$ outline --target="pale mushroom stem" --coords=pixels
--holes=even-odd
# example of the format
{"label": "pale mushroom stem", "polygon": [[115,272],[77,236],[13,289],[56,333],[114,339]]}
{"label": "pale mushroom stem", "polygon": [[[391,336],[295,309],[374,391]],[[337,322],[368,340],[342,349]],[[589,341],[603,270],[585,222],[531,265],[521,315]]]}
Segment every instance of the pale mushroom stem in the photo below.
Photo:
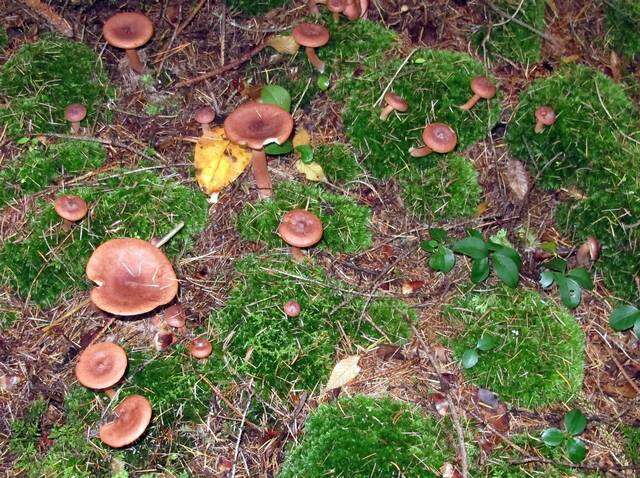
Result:
{"label": "pale mushroom stem", "polygon": [[105,395],[110,399],[112,399],[115,397],[116,393],[114,389],[113,388],[109,388],[109,389],[104,390]]}
{"label": "pale mushroom stem", "polygon": [[130,66],[134,71],[140,74],[144,73],[145,67],[141,62],[138,53],[135,49],[127,49],[126,54],[128,58]]}
{"label": "pale mushroom stem", "polygon": [[290,250],[292,257],[295,262],[300,263],[304,261],[305,256],[302,250],[302,249],[292,246],[291,245]]}
{"label": "pale mushroom stem", "polygon": [[321,73],[323,73],[325,68],[325,63],[319,59],[314,48],[310,47],[306,47],[305,50],[310,63]]}
{"label": "pale mushroom stem", "polygon": [[63,218],[63,224],[62,226],[64,231],[69,231],[73,228],[74,224],[74,222],[68,220]]}
{"label": "pale mushroom stem", "polygon": [[419,158],[419,157],[423,157],[431,153],[432,151],[433,150],[426,146],[422,146],[424,147],[417,148],[413,148],[409,151],[411,156]]}
{"label": "pale mushroom stem", "polygon": [[80,130],[80,122],[74,121],[75,122],[71,122],[71,128],[72,134],[79,134]]}
{"label": "pale mushroom stem", "polygon": [[268,172],[266,156],[263,149],[259,150],[254,150],[252,157],[252,168],[255,181],[258,188],[258,194],[260,199],[268,198],[272,196],[272,183]]}
{"label": "pale mushroom stem", "polygon": [[338,12],[332,12],[333,20],[335,23],[339,23],[340,19],[340,13]]}
{"label": "pale mushroom stem", "polygon": [[535,133],[539,134],[542,133],[545,127],[545,125],[540,121],[536,121],[536,124],[534,129]]}
{"label": "pale mushroom stem", "polygon": [[482,97],[478,96],[480,95],[474,94],[466,103],[458,107],[463,110],[469,110],[475,106],[480,99]]}
{"label": "pale mushroom stem", "polygon": [[384,121],[385,121],[394,109],[394,107],[389,104],[387,106],[383,108],[380,115],[380,119]]}
{"label": "pale mushroom stem", "polygon": [[201,124],[203,135],[208,135],[211,131],[210,124],[208,123],[203,123]]}

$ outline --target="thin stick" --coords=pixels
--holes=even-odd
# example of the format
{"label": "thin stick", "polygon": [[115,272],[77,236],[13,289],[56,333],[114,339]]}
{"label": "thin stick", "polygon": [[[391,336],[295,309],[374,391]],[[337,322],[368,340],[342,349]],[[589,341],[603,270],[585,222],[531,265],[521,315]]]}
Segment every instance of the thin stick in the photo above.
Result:
{"label": "thin stick", "polygon": [[38,0],[20,0],[24,5],[34,12],[45,18],[58,32],[64,36],[69,38],[73,37],[73,30],[69,22],[66,20],[48,5]]}
{"label": "thin stick", "polygon": [[374,104],[374,106],[379,105],[382,101],[385,95],[399,74],[401,70],[402,70],[409,60],[418,49],[416,46],[406,57],[384,89],[382,93],[379,97]]}
{"label": "thin stick", "polygon": [[183,228],[185,224],[184,222],[180,222],[154,245],[158,248],[160,248],[165,244]]}
{"label": "thin stick", "polygon": [[235,478],[236,468],[236,464],[239,451],[240,444],[244,429],[245,420],[252,401],[252,394],[250,394],[248,401],[243,414],[236,442],[234,453],[233,465],[232,467],[231,478]]}
{"label": "thin stick", "polygon": [[554,37],[539,30],[531,26],[525,22],[514,17],[513,18],[507,13],[497,7],[490,1],[486,3],[490,8],[504,18],[510,19],[510,20],[546,40],[554,44],[557,44],[558,40]]}

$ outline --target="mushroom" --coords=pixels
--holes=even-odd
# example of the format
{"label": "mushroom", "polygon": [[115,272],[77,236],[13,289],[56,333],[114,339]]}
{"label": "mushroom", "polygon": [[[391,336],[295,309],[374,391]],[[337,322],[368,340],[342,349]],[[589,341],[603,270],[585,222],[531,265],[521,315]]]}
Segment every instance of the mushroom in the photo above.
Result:
{"label": "mushroom", "polygon": [[152,412],[152,408],[148,399],[140,395],[131,395],[123,400],[115,409],[113,413],[113,419],[100,427],[99,434],[100,439],[107,445],[114,448],[120,448],[130,444],[137,440],[145,431],[150,423]]}
{"label": "mushroom", "polygon": [[411,156],[416,157],[422,157],[427,155],[434,151],[438,153],[447,153],[452,151],[455,147],[457,143],[457,137],[455,131],[448,125],[441,123],[432,123],[425,127],[422,134],[423,140],[426,146],[418,148],[412,148],[410,151]]}
{"label": "mushroom", "polygon": [[172,327],[180,329],[184,327],[186,322],[186,318],[184,308],[179,304],[174,304],[166,309],[164,312],[164,322],[168,325]]}
{"label": "mushroom", "polygon": [[308,5],[309,11],[311,15],[319,15],[320,13],[319,9],[317,5],[320,4],[326,4],[326,0],[308,0]]}
{"label": "mushroom", "polygon": [[345,0],[345,5],[343,13],[351,22],[363,16],[363,12],[365,11],[368,6],[368,0],[366,0],[366,7],[365,5],[363,11],[363,5],[365,2],[356,0]]}
{"label": "mushroom", "polygon": [[78,134],[80,131],[80,122],[86,118],[87,109],[84,105],[77,103],[68,105],[65,109],[65,119],[71,123],[71,130],[73,134]]}
{"label": "mushroom", "polygon": [[87,214],[88,210],[88,206],[85,200],[79,196],[71,195],[65,195],[57,198],[54,203],[54,208],[56,212],[63,220],[64,227],[67,231],[72,227],[74,223],[84,218]]}
{"label": "mushroom", "polygon": [[167,330],[161,330],[157,331],[154,337],[154,345],[157,351],[164,351],[174,343],[175,337],[173,333]]}
{"label": "mushroom", "polygon": [[154,28],[151,20],[142,13],[134,12],[123,12],[115,14],[108,19],[103,26],[103,35],[108,43],[117,48],[125,49],[129,62],[131,68],[138,73],[143,73],[146,69],[141,62],[138,53],[136,49],[147,43],[153,35]]}
{"label": "mushroom", "polygon": [[285,304],[283,308],[285,314],[289,317],[296,317],[300,314],[301,310],[300,304],[296,301],[295,300],[291,300],[286,303]]}
{"label": "mushroom", "polygon": [[326,0],[326,7],[332,14],[334,22],[339,22],[340,18],[340,14],[344,12],[345,6],[345,0]]}
{"label": "mushroom", "polygon": [[288,244],[292,247],[292,253],[299,256],[301,248],[307,248],[312,246],[319,242],[323,234],[323,228],[322,223],[316,215],[304,209],[298,209],[287,212],[283,217],[278,229],[278,235]]}
{"label": "mushroom", "polygon": [[305,50],[310,63],[321,73],[323,73],[325,69],[325,63],[320,60],[316,53],[315,48],[323,46],[327,44],[330,38],[328,30],[322,25],[311,23],[301,23],[293,29],[292,33],[293,37],[298,44],[305,47]]}
{"label": "mushroom", "polygon": [[549,106],[541,106],[536,109],[535,113],[536,123],[534,131],[539,134],[544,130],[545,126],[550,126],[555,123],[556,119],[556,114],[554,110]]}
{"label": "mushroom", "polygon": [[79,383],[88,388],[96,390],[105,390],[114,386],[123,377],[127,367],[127,355],[123,348],[114,343],[108,342],[103,342],[90,345],[80,354],[75,369],[75,374]]}
{"label": "mushroom", "polygon": [[99,308],[114,315],[129,316],[146,313],[173,300],[178,290],[178,282],[171,264],[163,252],[146,241],[132,238],[119,238],[110,240],[102,244],[93,252],[86,266],[87,277],[98,285],[90,293],[91,301]]}
{"label": "mushroom", "polygon": [[576,254],[576,258],[579,265],[583,266],[587,266],[598,260],[601,252],[601,245],[599,241],[593,236],[589,236],[586,240],[578,249]]}
{"label": "mushroom", "polygon": [[387,92],[384,97],[384,99],[387,104],[382,110],[380,115],[380,119],[384,121],[386,120],[391,112],[395,110],[401,112],[406,112],[409,106],[406,100],[405,100],[400,96],[392,92]]}
{"label": "mushroom", "polygon": [[486,99],[488,100],[494,97],[497,91],[495,86],[490,79],[484,76],[478,76],[471,80],[470,84],[473,95],[466,103],[460,106],[460,109],[465,110],[469,110],[481,99]]}
{"label": "mushroom", "polygon": [[210,342],[206,339],[202,337],[199,337],[192,340],[187,347],[192,356],[199,359],[203,359],[208,357],[212,352],[212,346]]}
{"label": "mushroom", "polygon": [[263,149],[265,145],[272,143],[282,144],[288,139],[293,128],[293,119],[289,113],[276,105],[256,102],[248,102],[239,107],[227,117],[224,123],[225,135],[233,142],[253,149],[252,162],[252,167],[260,198],[270,197],[272,193],[272,186],[267,167],[266,157]]}
{"label": "mushroom", "polygon": [[210,123],[214,121],[216,115],[214,110],[209,106],[203,106],[196,111],[195,116],[195,120],[200,124],[202,129],[203,135],[209,134],[211,130]]}

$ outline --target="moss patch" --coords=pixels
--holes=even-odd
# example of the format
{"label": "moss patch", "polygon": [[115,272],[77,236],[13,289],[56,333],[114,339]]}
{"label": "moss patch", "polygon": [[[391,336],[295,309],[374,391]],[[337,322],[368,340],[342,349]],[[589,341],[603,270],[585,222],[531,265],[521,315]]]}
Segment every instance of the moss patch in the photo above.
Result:
{"label": "moss patch", "polygon": [[314,161],[320,164],[329,182],[335,183],[340,182],[349,182],[354,180],[364,173],[361,166],[358,162],[352,149],[348,145],[337,143],[320,145],[314,149]]}
{"label": "moss patch", "polygon": [[287,456],[278,478],[323,477],[384,478],[394,476],[404,476],[418,478],[428,478],[441,476],[438,470],[445,462],[455,459],[455,453],[448,443],[441,423],[422,414],[413,406],[387,398],[376,399],[363,396],[358,396],[351,398],[344,398],[333,403],[321,405],[307,420],[302,441]]}
{"label": "moss patch", "polygon": [[640,3],[636,0],[610,0],[605,3],[605,7],[607,34],[607,39],[613,49],[624,56],[632,58],[640,52]]}
{"label": "moss patch", "polygon": [[583,376],[585,336],[577,322],[566,310],[549,300],[541,298],[537,292],[520,290],[502,286],[490,292],[470,292],[445,309],[445,315],[457,325],[464,326],[464,330],[449,342],[458,360],[466,349],[475,348],[479,338],[488,336],[496,338],[498,343],[494,351],[482,352],[477,366],[465,370],[465,374],[469,380],[500,395],[502,399],[522,407],[535,408],[572,399],[581,389]]}
{"label": "moss patch", "polygon": [[231,9],[235,9],[249,16],[261,15],[273,9],[278,8],[287,4],[289,0],[225,0],[226,5]]}
{"label": "moss patch", "polygon": [[95,185],[64,192],[82,196],[90,205],[90,217],[84,220],[69,233],[63,229],[51,202],[38,201],[29,215],[27,227],[20,236],[9,239],[0,250],[0,281],[10,286],[24,298],[28,297],[40,306],[45,307],[67,297],[76,290],[89,288],[84,273],[85,265],[93,250],[104,241],[118,237],[135,237],[146,239],[164,236],[177,222],[184,221],[186,226],[163,248],[170,258],[174,258],[189,248],[193,241],[193,236],[204,228],[208,210],[206,198],[200,192],[149,172],[136,172],[121,171],[97,181]]}
{"label": "moss patch", "polygon": [[323,238],[317,247],[326,248],[335,252],[355,252],[369,248],[372,242],[370,227],[371,223],[371,212],[369,208],[359,205],[351,198],[326,192],[320,186],[308,185],[287,181],[276,185],[272,199],[255,203],[248,203],[238,216],[237,225],[240,235],[247,240],[264,242],[273,247],[285,246],[285,244],[276,233],[277,229],[284,214],[293,209],[307,209],[317,215],[322,221],[324,228]]}
{"label": "moss patch", "polygon": [[640,464],[640,425],[637,424],[636,426],[628,425],[624,425],[622,428],[622,434],[625,440],[624,448],[628,458],[634,464]]}
{"label": "moss patch", "polygon": [[0,74],[0,95],[6,97],[10,104],[9,109],[0,109],[0,123],[6,123],[8,135],[17,136],[25,132],[65,132],[70,127],[64,118],[64,108],[71,103],[81,103],[87,106],[86,124],[94,124],[102,110],[105,102],[114,93],[109,86],[106,73],[96,54],[84,44],[70,41],[59,37],[48,35],[34,43],[24,45],[4,64]]}
{"label": "moss patch", "polygon": [[[415,320],[414,313],[403,302],[391,299],[373,300],[362,317],[366,299],[350,293],[347,285],[339,281],[328,279],[322,269],[294,263],[288,256],[250,256],[237,263],[238,281],[232,290],[224,308],[213,313],[210,324],[225,344],[225,359],[242,375],[253,376],[265,393],[274,390],[285,395],[290,389],[311,390],[326,379],[337,358],[345,355],[340,351],[346,336],[352,344],[365,346],[380,340],[389,343],[398,342],[409,335],[408,320]],[[283,305],[293,298],[299,302],[302,312],[297,318],[288,318],[283,311]]]}
{"label": "moss patch", "polygon": [[0,306],[0,331],[6,330],[10,328],[20,319],[21,315],[19,311],[8,307]]}
{"label": "moss patch", "polygon": [[0,51],[4,50],[8,44],[8,35],[6,29],[2,26],[0,26]]}

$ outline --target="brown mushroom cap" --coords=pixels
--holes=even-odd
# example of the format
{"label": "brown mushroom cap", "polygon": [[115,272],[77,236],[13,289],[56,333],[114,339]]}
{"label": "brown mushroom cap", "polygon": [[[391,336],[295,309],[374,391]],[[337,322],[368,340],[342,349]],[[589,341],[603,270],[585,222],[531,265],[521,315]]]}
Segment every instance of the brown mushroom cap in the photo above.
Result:
{"label": "brown mushroom cap", "polygon": [[448,125],[441,123],[433,123],[426,126],[422,134],[425,145],[434,151],[440,153],[447,153],[453,150],[457,143],[457,136],[454,130]]}
{"label": "brown mushroom cap", "polygon": [[288,317],[296,317],[300,314],[301,310],[301,306],[298,302],[294,300],[291,300],[284,304],[283,310]]}
{"label": "brown mushroom cap", "polygon": [[174,304],[166,309],[164,312],[164,319],[165,323],[172,327],[179,328],[184,327],[186,321],[186,317],[184,309],[180,304]]}
{"label": "brown mushroom cap", "polygon": [[346,5],[345,4],[345,0],[326,0],[326,6],[329,11],[335,13],[340,13],[344,11]]}
{"label": "brown mushroom cap", "polygon": [[80,355],[75,368],[76,377],[79,383],[88,388],[97,390],[101,390],[109,388],[116,384],[123,376],[127,367],[127,358],[126,353],[123,348],[116,344],[108,342],[94,344],[87,347]]}
{"label": "brown mushroom cap", "polygon": [[148,399],[140,395],[131,395],[123,400],[114,410],[114,419],[100,427],[99,434],[101,440],[110,447],[117,448],[123,447],[132,443],[138,439],[144,432],[150,423],[152,412],[152,408]]}
{"label": "brown mushroom cap", "polygon": [[86,266],[87,277],[98,285],[90,292],[91,300],[99,308],[115,315],[128,316],[146,313],[161,305],[169,303],[178,292],[178,282],[171,264],[162,251],[143,240],[131,238],[121,238],[107,241],[98,247],[93,253]]}
{"label": "brown mushroom cap", "polygon": [[225,134],[232,142],[258,150],[273,142],[280,144],[284,143],[289,137],[293,128],[293,119],[288,112],[276,105],[256,102],[248,102],[239,107],[227,117],[224,123]]}
{"label": "brown mushroom cap", "polygon": [[556,113],[551,107],[547,106],[541,106],[535,110],[535,114],[536,120],[540,122],[546,126],[549,126],[555,123],[556,119]]}
{"label": "brown mushroom cap", "polygon": [[208,124],[212,122],[215,118],[215,111],[209,106],[203,106],[196,111],[195,115],[195,119],[197,123],[204,124]]}
{"label": "brown mushroom cap", "polygon": [[54,208],[57,214],[62,218],[68,221],[75,222],[85,217],[88,211],[88,206],[85,200],[79,196],[69,195],[65,195],[57,198],[54,203]]}
{"label": "brown mushroom cap", "polygon": [[473,93],[484,99],[490,99],[494,97],[497,90],[495,85],[491,81],[488,77],[483,76],[479,76],[472,79],[470,83],[471,89]]}
{"label": "brown mushroom cap", "polygon": [[304,22],[298,25],[293,29],[292,34],[296,42],[301,45],[307,47],[315,48],[323,46],[327,44],[330,38],[329,31],[324,26],[317,24]]}
{"label": "brown mushroom cap", "polygon": [[125,49],[135,49],[142,46],[149,41],[153,34],[154,29],[153,24],[150,19],[141,13],[135,12],[124,12],[115,14],[108,19],[103,26],[103,34],[107,42],[114,47]]}
{"label": "brown mushroom cap", "polygon": [[400,96],[392,92],[387,92],[384,98],[387,104],[391,106],[396,110],[402,112],[406,112],[409,106],[407,101]]}
{"label": "brown mushroom cap", "polygon": [[188,346],[188,349],[192,356],[200,359],[208,357],[212,352],[212,346],[210,342],[206,339],[202,337],[198,337],[191,341]]}
{"label": "brown mushroom cap", "polygon": [[310,247],[319,242],[323,234],[323,228],[322,223],[316,215],[304,209],[298,209],[287,212],[283,217],[278,229],[278,233],[283,240],[288,244],[295,247],[302,248]]}
{"label": "brown mushroom cap", "polygon": [[68,105],[65,109],[65,119],[70,122],[79,122],[86,118],[87,109],[84,105],[76,103]]}

